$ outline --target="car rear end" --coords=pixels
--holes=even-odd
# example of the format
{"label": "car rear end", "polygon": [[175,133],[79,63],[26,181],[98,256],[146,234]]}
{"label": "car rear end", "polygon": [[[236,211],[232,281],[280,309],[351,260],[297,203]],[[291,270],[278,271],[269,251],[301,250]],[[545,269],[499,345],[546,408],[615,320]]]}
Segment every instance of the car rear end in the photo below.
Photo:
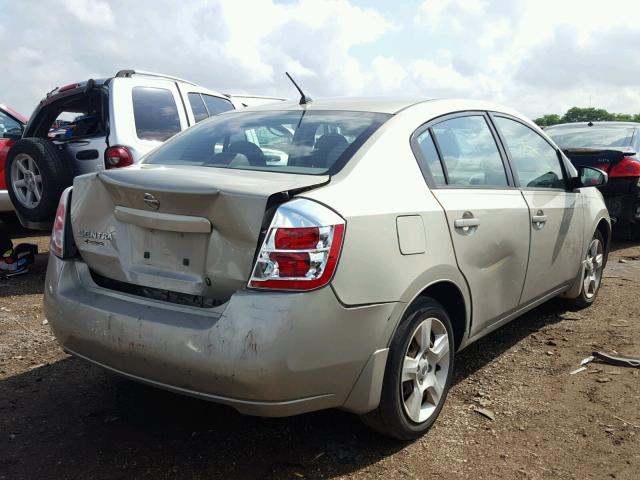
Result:
{"label": "car rear end", "polygon": [[[80,177],[63,196],[56,216],[45,290],[45,311],[57,338],[66,351],[139,381],[231,405],[243,412],[268,416],[289,415],[322,408],[339,407],[362,412],[373,407],[369,402],[373,372],[383,366],[387,351],[379,343],[394,305],[387,303],[349,308],[341,304],[330,285],[339,263],[343,239],[347,229],[346,220],[327,206],[303,197],[305,192],[330,182],[330,166],[347,160],[382,121],[376,116],[349,115],[349,135],[343,121],[298,111],[277,123],[269,120],[281,114],[269,112],[243,117],[237,112],[206,121],[174,138],[149,156],[142,164]],[[237,126],[246,120],[251,131],[269,126],[273,134],[288,137],[290,167],[269,163],[243,140],[229,144],[229,137],[238,138],[235,131],[216,130],[218,124]],[[338,150],[317,153],[314,120],[326,130],[343,128],[345,137]],[[309,125],[309,129],[291,141],[289,128],[299,133]],[[285,148],[271,139],[270,148]],[[360,377],[363,387],[353,389]]]}
{"label": "car rear end", "polygon": [[599,188],[603,195],[612,220],[616,227],[630,227],[635,230],[640,229],[640,159],[637,152],[640,141],[639,124],[620,122],[609,122],[595,123],[558,125],[545,130],[562,149],[575,166],[588,166],[600,169],[608,174],[609,179],[607,184]]}

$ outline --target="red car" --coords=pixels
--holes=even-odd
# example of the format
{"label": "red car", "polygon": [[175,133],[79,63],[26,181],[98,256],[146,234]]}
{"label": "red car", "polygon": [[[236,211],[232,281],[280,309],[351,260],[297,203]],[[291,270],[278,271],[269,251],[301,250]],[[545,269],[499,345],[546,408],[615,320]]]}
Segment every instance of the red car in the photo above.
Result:
{"label": "red car", "polygon": [[16,141],[22,137],[22,133],[27,122],[28,118],[4,104],[0,103],[0,214],[13,211],[14,209],[9,197],[5,180],[5,175],[4,171],[7,155],[10,148]]}

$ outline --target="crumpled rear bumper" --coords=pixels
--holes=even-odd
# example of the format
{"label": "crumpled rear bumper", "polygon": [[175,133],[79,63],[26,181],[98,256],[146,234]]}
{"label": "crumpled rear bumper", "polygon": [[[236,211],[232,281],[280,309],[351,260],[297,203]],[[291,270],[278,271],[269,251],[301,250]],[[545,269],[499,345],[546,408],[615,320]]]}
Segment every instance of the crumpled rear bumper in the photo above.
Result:
{"label": "crumpled rear bumper", "polygon": [[99,287],[93,282],[87,265],[79,260],[61,260],[50,254],[44,297],[45,313],[59,343],[69,352],[136,380],[179,392],[230,405],[244,413],[266,416],[286,416],[324,408],[340,407],[363,414],[377,406],[387,352],[386,346],[393,327],[390,322],[396,303],[347,308],[340,304],[330,287],[306,293],[238,291],[225,305],[209,309],[176,305],[121,293]]}

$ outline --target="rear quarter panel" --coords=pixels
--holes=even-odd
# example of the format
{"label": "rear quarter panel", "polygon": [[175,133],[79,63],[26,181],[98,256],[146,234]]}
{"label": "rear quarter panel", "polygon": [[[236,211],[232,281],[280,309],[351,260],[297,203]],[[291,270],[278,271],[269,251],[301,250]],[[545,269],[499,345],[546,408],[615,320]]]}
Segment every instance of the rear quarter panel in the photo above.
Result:
{"label": "rear quarter panel", "polygon": [[[468,307],[471,300],[465,280],[458,268],[444,211],[428,188],[410,146],[410,137],[414,130],[434,116],[431,112],[418,111],[411,114],[398,115],[389,120],[368,140],[344,169],[332,178],[328,185],[303,194],[334,209],[347,220],[344,244],[336,273],[332,285],[340,301],[348,306],[382,302],[397,302],[407,305],[428,286],[439,281],[450,281],[461,290]],[[401,254],[396,221],[399,216],[418,215],[424,224],[426,247],[424,252],[407,255]],[[399,309],[389,331],[392,332],[405,307]]]}

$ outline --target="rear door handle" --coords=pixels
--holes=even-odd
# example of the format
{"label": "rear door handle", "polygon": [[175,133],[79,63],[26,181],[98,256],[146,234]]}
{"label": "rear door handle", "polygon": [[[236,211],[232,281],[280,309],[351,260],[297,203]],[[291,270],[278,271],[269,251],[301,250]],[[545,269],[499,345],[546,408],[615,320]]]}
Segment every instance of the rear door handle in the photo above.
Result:
{"label": "rear door handle", "polygon": [[479,226],[480,222],[481,221],[477,218],[461,218],[463,219],[458,219],[454,220],[454,224],[455,228],[475,227]]}
{"label": "rear door handle", "polygon": [[536,214],[532,216],[532,223],[534,226],[534,228],[539,229],[543,228],[547,221],[547,217],[542,210],[538,210]]}

